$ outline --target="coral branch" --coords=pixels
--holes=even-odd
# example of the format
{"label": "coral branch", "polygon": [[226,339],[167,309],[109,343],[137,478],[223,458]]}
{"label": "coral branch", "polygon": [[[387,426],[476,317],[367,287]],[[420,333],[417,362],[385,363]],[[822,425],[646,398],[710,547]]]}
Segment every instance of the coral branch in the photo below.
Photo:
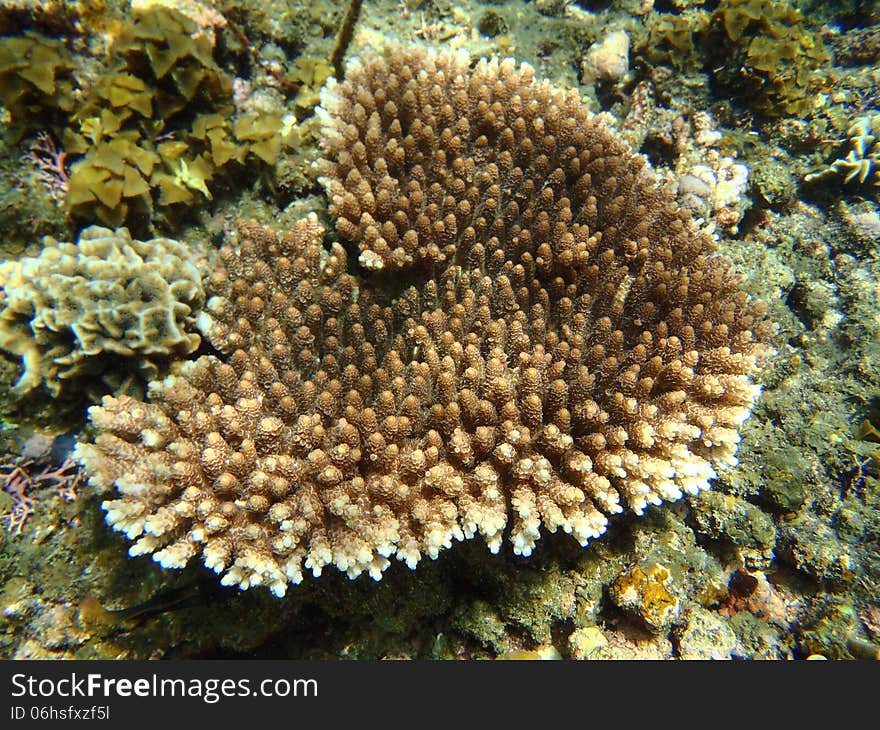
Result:
{"label": "coral branch", "polygon": [[334,69],[336,79],[340,81],[343,79],[345,71],[344,62],[344,57],[353,36],[355,27],[359,16],[362,4],[362,0],[349,0],[345,15],[339,30],[334,48],[331,57],[331,64]]}
{"label": "coral branch", "polygon": [[46,187],[53,200],[60,205],[63,201],[69,189],[70,180],[67,165],[67,153],[59,148],[48,134],[44,132],[39,132],[30,148],[30,159],[36,170],[37,179]]}
{"label": "coral branch", "polygon": [[76,490],[83,478],[78,464],[67,458],[62,465],[57,467],[44,466],[34,474],[28,473],[32,463],[10,464],[0,466],[6,473],[0,473],[2,488],[13,500],[12,510],[0,515],[0,520],[5,520],[7,527],[7,532],[16,537],[20,534],[27,519],[34,514],[37,501],[29,492],[42,487],[51,487],[53,492],[67,501],[74,501],[77,496]]}

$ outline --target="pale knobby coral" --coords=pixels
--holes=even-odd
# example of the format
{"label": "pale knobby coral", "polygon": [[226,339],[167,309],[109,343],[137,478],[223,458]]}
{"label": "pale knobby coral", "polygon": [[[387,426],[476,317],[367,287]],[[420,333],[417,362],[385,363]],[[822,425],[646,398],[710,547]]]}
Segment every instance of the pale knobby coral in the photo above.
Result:
{"label": "pale knobby coral", "polygon": [[852,148],[844,158],[838,159],[822,170],[809,174],[805,178],[808,182],[836,174],[844,174],[844,183],[855,181],[864,185],[870,180],[873,185],[880,186],[880,117],[880,113],[873,113],[858,118],[850,127],[848,131]]}
{"label": "pale knobby coral", "polygon": [[721,154],[712,149],[706,156],[707,162],[691,166],[678,180],[678,189],[684,205],[692,208],[696,212],[703,213],[707,219],[716,221],[731,233],[735,233],[749,203],[747,195],[749,176],[749,168],[744,164],[735,162],[733,158]]}
{"label": "pale knobby coral", "polygon": [[155,374],[154,358],[187,355],[199,347],[200,335],[186,328],[205,299],[199,273],[185,244],[166,238],[143,241],[133,240],[125,227],[115,231],[94,225],[82,231],[77,244],[48,239],[40,256],[0,264],[0,347],[22,358],[24,370],[14,389],[22,394],[44,384],[56,395],[66,381],[103,370],[109,357],[131,358],[147,377]]}
{"label": "pale knobby coral", "polygon": [[679,198],[684,206],[711,224],[716,223],[729,233],[736,233],[740,222],[752,202],[748,194],[750,171],[747,165],[736,160],[735,153],[727,154],[721,150],[723,135],[717,130],[712,116],[704,111],[693,115],[691,122],[691,133],[676,163],[675,171],[678,179]]}
{"label": "pale knobby coral", "polygon": [[623,30],[617,30],[606,35],[602,40],[595,43],[589,48],[582,62],[582,83],[587,84],[593,84],[597,82],[610,83],[618,83],[625,79],[629,71],[630,38],[628,33]]}
{"label": "pale knobby coral", "polygon": [[361,273],[353,274],[342,245],[322,246],[323,231],[313,216],[299,222],[282,238],[255,224],[241,224],[238,244],[224,248],[200,328],[223,357],[203,357],[150,388],[150,403],[110,398],[90,411],[97,439],[76,449],[95,486],[117,489],[119,496],[104,503],[109,523],[135,540],[132,554],[151,553],[165,567],[180,567],[195,556],[242,588],[264,583],[279,596],[308,569],[317,576],[330,564],[354,577],[365,571],[378,580],[393,556],[410,566],[478,533],[497,552],[506,533],[517,554],[530,555],[543,528],[568,532],[582,545],[605,532],[609,516],[629,508],[634,512],[705,489],[719,468],[734,464],[740,427],[760,390],[749,377],[768,348],[764,309],[739,290],[730,264],[638,158],[583,106],[578,94],[536,80],[528,65],[482,60],[471,70],[468,56],[393,49],[349,63],[344,84],[329,83],[322,98],[325,155],[321,170],[340,236],[360,247]]}

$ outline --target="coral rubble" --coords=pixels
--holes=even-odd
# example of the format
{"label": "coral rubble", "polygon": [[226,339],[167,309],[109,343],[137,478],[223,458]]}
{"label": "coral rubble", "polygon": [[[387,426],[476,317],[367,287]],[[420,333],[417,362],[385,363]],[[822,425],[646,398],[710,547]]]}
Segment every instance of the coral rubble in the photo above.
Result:
{"label": "coral rubble", "polygon": [[624,79],[629,70],[630,37],[625,31],[619,30],[608,34],[603,40],[591,46],[583,61],[582,74],[582,79],[585,84],[592,84],[597,82],[618,83]]}
{"label": "coral rubble", "polygon": [[100,371],[111,357],[133,358],[145,376],[156,375],[155,358],[191,354],[198,346],[201,338],[188,325],[205,300],[200,276],[184,243],[164,238],[141,241],[132,239],[127,229],[110,230],[93,225],[82,232],[77,243],[49,241],[39,256],[0,264],[0,348],[21,356],[25,368],[15,388],[20,394],[44,384],[56,394],[65,382]]}
{"label": "coral rubble", "polygon": [[119,496],[104,503],[109,523],[135,541],[131,554],[151,553],[164,567],[180,567],[197,554],[230,585],[268,585],[279,596],[301,579],[303,566],[317,575],[330,564],[354,577],[365,570],[378,580],[393,555],[410,566],[478,533],[497,552],[506,528],[515,553],[529,555],[543,528],[571,533],[582,545],[605,532],[609,514],[634,511],[707,488],[717,469],[736,463],[737,429],[748,416],[759,388],[750,381],[772,330],[762,307],[740,291],[730,264],[638,158],[583,106],[578,95],[535,80],[531,67],[483,59],[471,72],[466,56],[395,49],[350,63],[344,84],[330,83],[322,99],[326,157],[322,170],[340,236],[359,245],[364,274],[351,275],[343,246],[322,247],[323,230],[312,215],[282,238],[255,224],[241,224],[238,245],[224,248],[200,328],[223,357],[201,357],[150,388],[150,403],[108,397],[90,413],[99,435],[76,449],[95,486],[118,489]]}

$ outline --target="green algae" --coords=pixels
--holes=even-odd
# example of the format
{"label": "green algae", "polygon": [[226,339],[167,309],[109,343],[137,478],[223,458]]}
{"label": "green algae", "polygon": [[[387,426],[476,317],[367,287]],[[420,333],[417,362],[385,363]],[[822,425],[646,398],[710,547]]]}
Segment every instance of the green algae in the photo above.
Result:
{"label": "green algae", "polygon": [[720,87],[744,99],[759,113],[770,117],[787,116],[804,114],[811,106],[818,79],[816,71],[832,59],[819,35],[807,27],[803,16],[794,5],[774,0],[724,0],[711,16],[707,45],[719,65],[713,76]]}
{"label": "green algae", "polygon": [[21,135],[28,129],[41,128],[49,120],[62,120],[74,107],[74,81],[71,73],[75,66],[72,55],[63,42],[32,32],[27,32],[23,35],[0,38],[0,100],[11,114],[15,127]]}

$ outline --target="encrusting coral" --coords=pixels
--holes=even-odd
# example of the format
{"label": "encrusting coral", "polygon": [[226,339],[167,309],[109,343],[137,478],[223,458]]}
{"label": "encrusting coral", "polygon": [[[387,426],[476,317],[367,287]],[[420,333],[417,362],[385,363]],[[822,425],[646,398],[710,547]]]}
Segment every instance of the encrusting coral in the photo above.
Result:
{"label": "encrusting coral", "polygon": [[111,357],[131,358],[147,377],[156,376],[155,358],[192,354],[202,340],[188,325],[205,301],[199,270],[190,260],[191,254],[183,243],[171,239],[133,240],[127,229],[110,230],[93,225],[81,232],[77,243],[48,241],[39,257],[0,263],[0,347],[23,358],[24,371],[14,389],[21,394],[44,384],[56,395],[66,381],[99,372]]}
{"label": "encrusting coral", "polygon": [[90,411],[97,438],[76,448],[94,486],[118,490],[104,505],[109,523],[135,541],[131,554],[150,554],[165,567],[179,567],[198,555],[230,585],[266,585],[279,596],[302,578],[303,566],[317,575],[329,564],[354,577],[367,570],[377,580],[395,555],[413,569],[421,559],[479,533],[496,552],[506,530],[516,554],[530,555],[542,527],[571,533],[582,545],[605,532],[608,515],[680,498],[707,488],[717,469],[735,463],[738,433],[760,389],[748,377],[766,353],[771,327],[761,306],[739,290],[731,265],[647,168],[582,104],[577,93],[535,81],[528,65],[482,60],[471,71],[468,56],[396,49],[349,63],[344,84],[329,83],[322,100],[326,159],[322,171],[340,236],[359,245],[362,273],[353,273],[342,245],[322,246],[323,230],[313,215],[281,238],[254,223],[241,224],[237,244],[224,247],[200,328],[223,357],[203,356],[150,388],[150,403],[111,397]]}

